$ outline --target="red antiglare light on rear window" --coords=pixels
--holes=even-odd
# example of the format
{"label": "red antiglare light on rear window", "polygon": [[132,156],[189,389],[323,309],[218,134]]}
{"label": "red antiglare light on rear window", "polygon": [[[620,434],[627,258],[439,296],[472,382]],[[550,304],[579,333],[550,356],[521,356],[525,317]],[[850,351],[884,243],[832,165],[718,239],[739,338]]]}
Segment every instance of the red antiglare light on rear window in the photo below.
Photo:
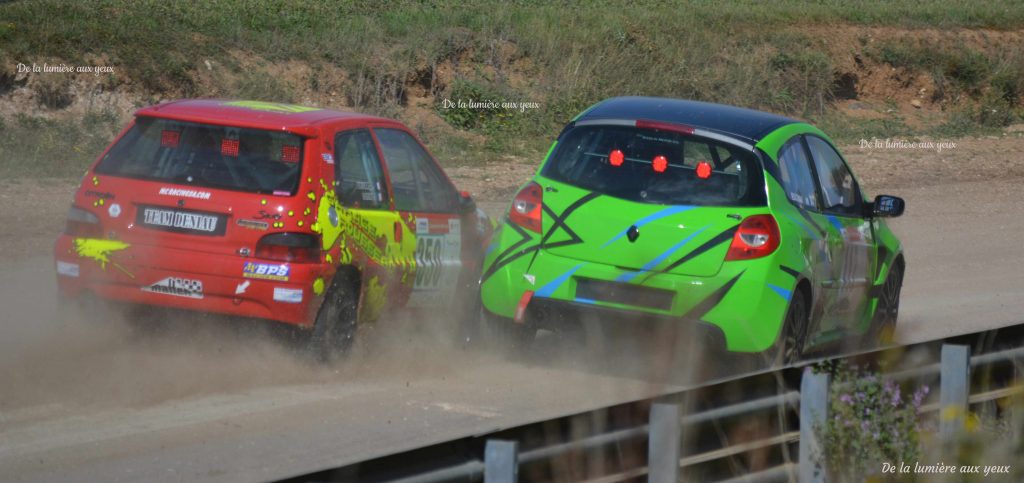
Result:
{"label": "red antiglare light on rear window", "polygon": [[609,155],[609,163],[613,166],[617,167],[622,165],[624,162],[624,153],[620,150],[616,149],[611,151]]}
{"label": "red antiglare light on rear window", "polygon": [[239,139],[226,139],[222,139],[221,148],[221,154],[225,156],[237,157],[239,150]]}
{"label": "red antiglare light on rear window", "polygon": [[666,157],[661,155],[657,155],[653,160],[652,165],[655,172],[660,173],[665,172],[668,166],[668,162]]}
{"label": "red antiglare light on rear window", "polygon": [[299,161],[300,150],[298,146],[286,145],[282,147],[281,157],[281,161],[286,162],[294,163]]}
{"label": "red antiglare light on rear window", "polygon": [[168,130],[163,130],[161,133],[161,147],[170,148],[175,148],[178,146],[180,139],[180,132],[176,131]]}
{"label": "red antiglare light on rear window", "polygon": [[696,169],[696,173],[699,179],[707,179],[711,176],[712,172],[712,168],[710,164],[706,161],[700,161],[697,165]]}

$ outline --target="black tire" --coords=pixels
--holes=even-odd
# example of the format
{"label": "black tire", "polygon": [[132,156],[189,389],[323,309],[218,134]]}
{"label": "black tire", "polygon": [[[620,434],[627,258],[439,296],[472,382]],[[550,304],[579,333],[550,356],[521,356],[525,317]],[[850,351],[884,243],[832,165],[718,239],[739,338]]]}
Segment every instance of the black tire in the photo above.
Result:
{"label": "black tire", "polygon": [[460,297],[453,303],[455,311],[455,326],[456,347],[466,349],[478,344],[481,336],[482,315],[483,311],[479,283],[462,284],[464,297]]}
{"label": "black tire", "polygon": [[871,323],[871,327],[866,335],[865,345],[873,347],[885,345],[893,342],[898,317],[901,291],[903,278],[903,267],[901,263],[894,266],[890,271],[881,289],[876,310]]}
{"label": "black tire", "polygon": [[357,326],[359,287],[358,278],[340,271],[334,278],[331,286],[326,293],[322,304],[319,310],[312,330],[306,334],[305,350],[317,360],[321,362],[328,362],[336,357],[345,355],[349,353],[354,342]]}
{"label": "black tire", "polygon": [[481,308],[482,333],[480,338],[485,338],[490,346],[496,347],[510,355],[520,354],[526,351],[532,344],[536,336],[537,329],[526,324],[520,324],[510,319],[493,314],[485,309]]}
{"label": "black tire", "polygon": [[807,330],[809,323],[809,304],[803,291],[798,288],[794,292],[784,321],[780,339],[776,346],[776,351],[771,365],[777,367],[790,365],[799,361],[802,357],[807,335]]}

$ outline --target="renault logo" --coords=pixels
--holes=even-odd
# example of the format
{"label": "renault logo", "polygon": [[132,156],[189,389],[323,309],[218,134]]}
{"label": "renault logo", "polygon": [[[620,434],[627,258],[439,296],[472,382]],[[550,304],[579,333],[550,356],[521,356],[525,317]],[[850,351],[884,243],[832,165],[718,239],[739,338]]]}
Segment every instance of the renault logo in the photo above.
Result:
{"label": "renault logo", "polygon": [[631,243],[636,241],[640,235],[638,227],[636,225],[632,225],[627,231],[626,234],[628,239]]}

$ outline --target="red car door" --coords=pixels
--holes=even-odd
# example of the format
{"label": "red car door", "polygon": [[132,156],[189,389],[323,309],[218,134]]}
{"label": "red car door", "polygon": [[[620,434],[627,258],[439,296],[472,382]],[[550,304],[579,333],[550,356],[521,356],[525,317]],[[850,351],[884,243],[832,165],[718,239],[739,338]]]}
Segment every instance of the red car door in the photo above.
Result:
{"label": "red car door", "polygon": [[373,322],[389,309],[403,306],[408,299],[412,284],[410,280],[415,271],[413,259],[415,241],[404,216],[395,209],[387,188],[386,177],[377,147],[369,128],[359,127],[340,131],[333,137],[333,181],[334,203],[326,208],[327,212],[320,214],[322,235],[326,244],[334,246],[335,238],[341,239],[332,253],[334,263],[355,265],[360,268],[362,285],[359,322]]}
{"label": "red car door", "polygon": [[450,181],[426,150],[410,132],[396,127],[374,127],[373,131],[384,158],[395,206],[404,220],[411,221],[415,237],[415,277],[408,307],[436,307],[449,305],[455,296],[463,266],[463,233],[464,229],[459,195]]}

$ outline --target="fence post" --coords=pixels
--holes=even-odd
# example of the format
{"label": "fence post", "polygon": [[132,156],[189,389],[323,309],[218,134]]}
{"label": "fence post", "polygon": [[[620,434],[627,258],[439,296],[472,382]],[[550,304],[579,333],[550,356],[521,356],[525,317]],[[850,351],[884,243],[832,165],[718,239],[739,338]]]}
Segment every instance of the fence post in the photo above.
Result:
{"label": "fence post", "polygon": [[518,475],[518,459],[517,442],[492,439],[486,441],[485,456],[484,481],[487,483],[516,483]]}
{"label": "fence post", "polygon": [[970,350],[968,346],[961,345],[943,344],[941,352],[940,407],[940,436],[943,441],[948,443],[954,439],[963,427],[964,420],[968,407]]}
{"label": "fence post", "polygon": [[681,419],[680,408],[679,404],[661,403],[654,403],[651,408],[649,426],[648,457],[648,482],[673,482],[678,481],[679,473],[681,437]]}
{"label": "fence post", "polygon": [[[1008,406],[1009,416],[1007,419],[1011,420],[1012,442],[1013,447],[1020,447],[1022,432],[1021,430],[1024,425],[1024,412],[1019,407],[1020,397],[1018,396],[1013,399],[1014,402]],[[1022,359],[1016,356],[1013,360],[1013,380],[1015,385],[1022,377]]]}
{"label": "fence post", "polygon": [[798,482],[803,483],[820,483],[826,480],[821,443],[816,432],[816,428],[826,425],[828,414],[828,396],[829,374],[815,373],[810,367],[806,367],[802,376],[800,395],[800,420],[799,459]]}

